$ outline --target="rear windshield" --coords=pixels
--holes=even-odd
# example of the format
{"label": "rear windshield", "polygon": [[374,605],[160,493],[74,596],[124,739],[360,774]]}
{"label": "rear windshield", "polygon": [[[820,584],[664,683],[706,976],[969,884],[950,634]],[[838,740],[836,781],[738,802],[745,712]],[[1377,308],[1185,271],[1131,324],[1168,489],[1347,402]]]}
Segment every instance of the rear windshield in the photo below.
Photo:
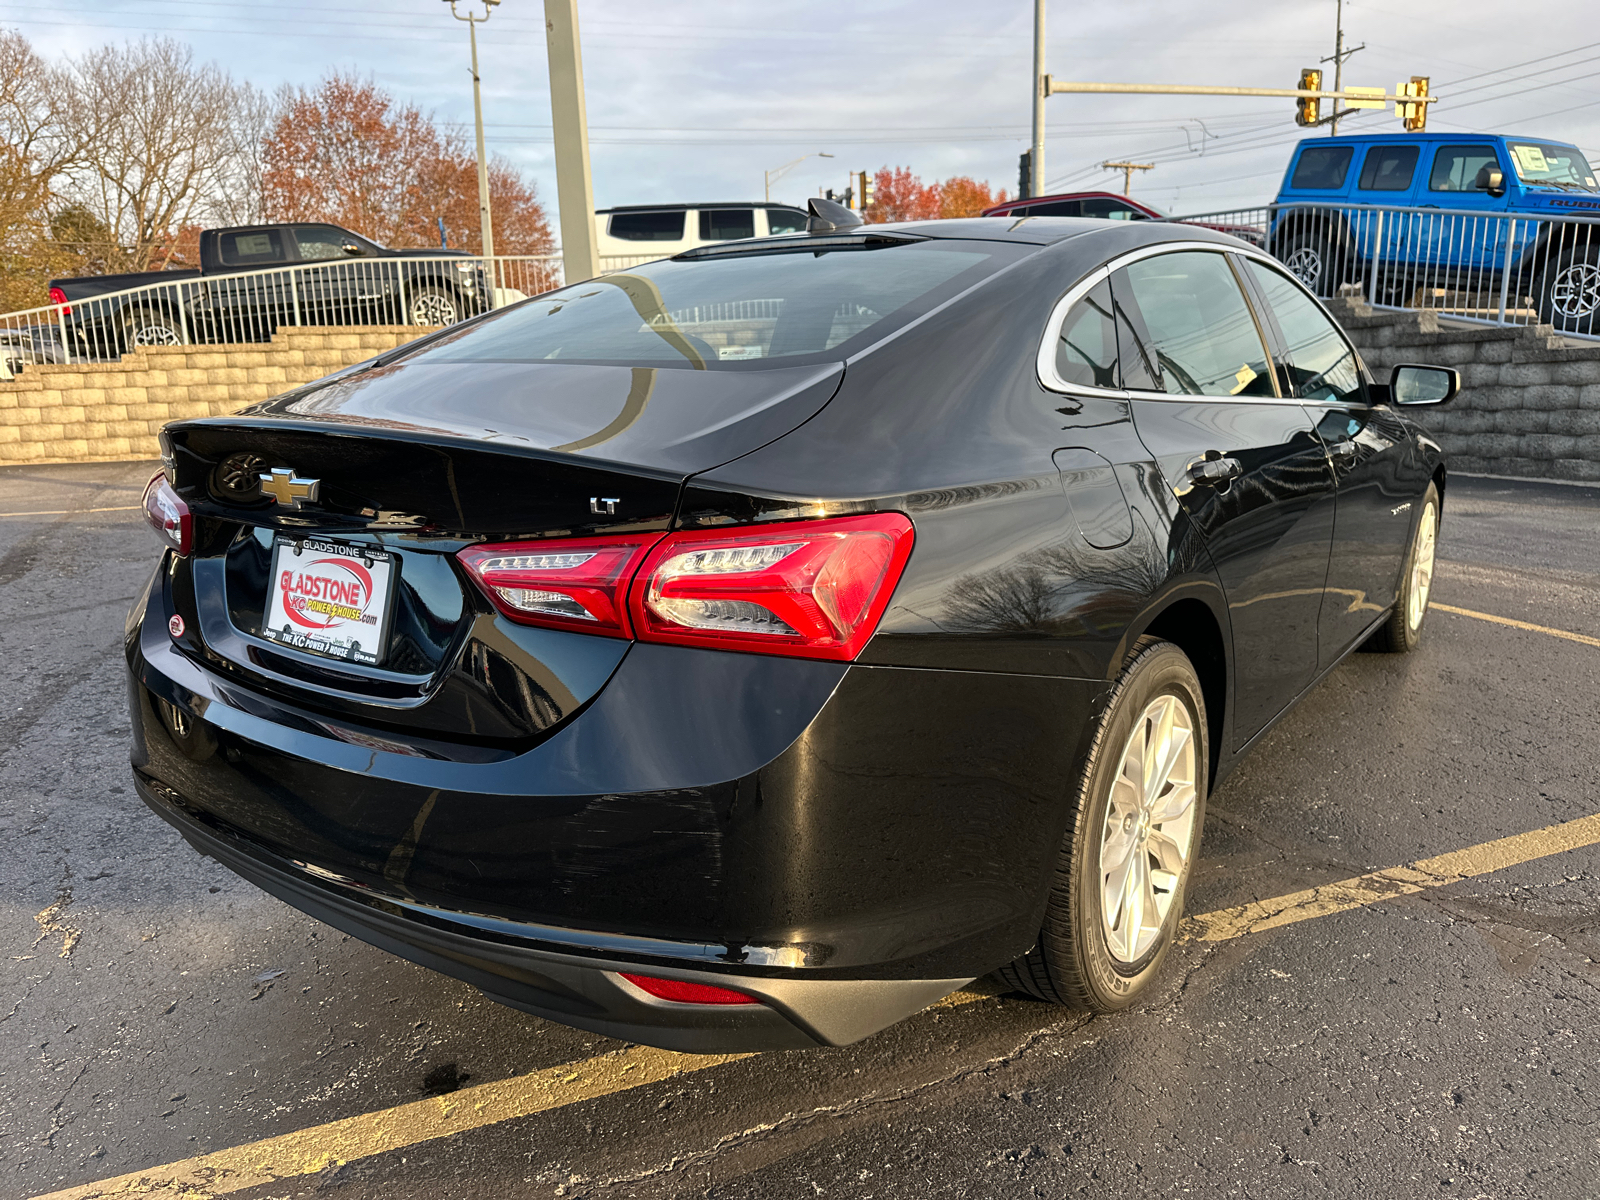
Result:
{"label": "rear windshield", "polygon": [[930,241],[881,245],[716,256],[691,260],[667,260],[599,277],[522,303],[451,334],[418,353],[413,361],[558,361],[703,369],[801,365],[807,358],[843,359],[1032,249],[1003,243]]}
{"label": "rear windshield", "polygon": [[1596,188],[1596,177],[1585,156],[1575,147],[1556,144],[1515,141],[1509,143],[1512,162],[1518,177],[1523,182],[1538,185],[1543,184],[1568,185],[1591,189]]}
{"label": "rear windshield", "polygon": [[1343,187],[1351,161],[1353,152],[1350,147],[1318,147],[1304,148],[1297,162],[1290,183],[1290,188],[1310,190],[1334,190]]}

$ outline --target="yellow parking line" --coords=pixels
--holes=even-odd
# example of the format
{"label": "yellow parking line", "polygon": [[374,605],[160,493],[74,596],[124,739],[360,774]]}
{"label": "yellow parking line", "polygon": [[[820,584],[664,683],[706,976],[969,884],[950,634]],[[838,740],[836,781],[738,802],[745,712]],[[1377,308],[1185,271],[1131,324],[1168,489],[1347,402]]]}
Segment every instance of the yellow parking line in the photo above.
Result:
{"label": "yellow parking line", "polygon": [[1346,911],[1457,882],[1558,853],[1600,843],[1600,813],[1536,831],[1516,835],[1442,855],[1246,905],[1195,916],[1184,921],[1184,936],[1197,941],[1220,941]]}
{"label": "yellow parking line", "polygon": [[1490,622],[1527,631],[1537,632],[1595,647],[1600,648],[1600,639],[1585,635],[1448,605],[1434,603],[1429,606],[1436,610]]}
{"label": "yellow parking line", "polygon": [[132,506],[123,506],[65,510],[56,510],[25,512],[0,512],[0,518],[11,518],[34,517],[112,512],[137,511],[142,510],[142,504]]}
{"label": "yellow parking line", "polygon": [[[219,1196],[286,1179],[311,1175],[325,1168],[624,1091],[753,1057],[747,1054],[689,1055],[638,1046],[357,1116],[38,1197],[33,1200],[106,1200],[167,1195]],[[1199,915],[1184,921],[1184,937],[1200,941],[1222,941],[1360,907],[1479,876],[1533,860],[1600,843],[1600,813],[1576,820],[1257,903]],[[981,984],[943,999],[936,1007],[955,1007],[997,994]]]}

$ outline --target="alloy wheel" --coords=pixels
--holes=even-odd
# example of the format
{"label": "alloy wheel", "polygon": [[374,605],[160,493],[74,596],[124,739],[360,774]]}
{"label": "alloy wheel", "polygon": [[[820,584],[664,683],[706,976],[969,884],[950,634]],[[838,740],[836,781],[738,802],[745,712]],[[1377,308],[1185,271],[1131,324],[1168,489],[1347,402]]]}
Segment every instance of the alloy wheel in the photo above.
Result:
{"label": "alloy wheel", "polygon": [[419,325],[446,325],[454,323],[457,319],[456,307],[450,297],[436,292],[426,292],[416,296],[412,301],[411,314],[413,323]]}
{"label": "alloy wheel", "polygon": [[1174,695],[1157,696],[1140,715],[1126,744],[1107,806],[1099,857],[1102,928],[1112,957],[1123,965],[1136,963],[1156,945],[1187,872],[1194,841],[1197,757],[1193,722],[1187,707]]}
{"label": "alloy wheel", "polygon": [[161,323],[136,323],[132,329],[130,336],[130,343],[135,346],[176,346],[181,344],[181,339],[177,331],[169,325]]}
{"label": "alloy wheel", "polygon": [[1313,247],[1303,246],[1293,251],[1284,262],[1287,269],[1310,289],[1315,290],[1322,273],[1322,262],[1320,253]]}
{"label": "alloy wheel", "polygon": [[1437,511],[1432,503],[1425,506],[1419,522],[1413,558],[1407,608],[1407,623],[1413,631],[1418,628],[1426,612],[1434,567],[1437,529]]}
{"label": "alloy wheel", "polygon": [[1552,309],[1563,318],[1573,319],[1589,317],[1600,307],[1600,266],[1584,261],[1570,264],[1556,274],[1552,281],[1549,295]]}

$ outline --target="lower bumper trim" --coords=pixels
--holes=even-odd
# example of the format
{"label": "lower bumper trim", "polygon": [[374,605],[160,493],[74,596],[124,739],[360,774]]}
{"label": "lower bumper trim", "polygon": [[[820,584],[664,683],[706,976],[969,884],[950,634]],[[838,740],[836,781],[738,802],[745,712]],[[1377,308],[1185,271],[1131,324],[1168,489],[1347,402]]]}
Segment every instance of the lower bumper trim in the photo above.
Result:
{"label": "lower bumper trim", "polygon": [[[409,961],[467,982],[491,999],[518,1010],[614,1038],[692,1053],[754,1052],[850,1044],[904,1018],[971,981],[967,978],[930,980],[822,980],[662,966],[660,959],[629,960],[563,954],[474,936],[470,925],[451,930],[408,914],[406,907],[375,896],[358,898],[337,885],[322,883],[284,859],[213,829],[194,818],[165,786],[153,785],[136,770],[135,787],[146,804],[176,828],[196,851],[212,858],[280,900],[348,934]],[[625,971],[739,989],[762,1001],[752,1005],[696,1005],[657,1000],[619,977]]]}

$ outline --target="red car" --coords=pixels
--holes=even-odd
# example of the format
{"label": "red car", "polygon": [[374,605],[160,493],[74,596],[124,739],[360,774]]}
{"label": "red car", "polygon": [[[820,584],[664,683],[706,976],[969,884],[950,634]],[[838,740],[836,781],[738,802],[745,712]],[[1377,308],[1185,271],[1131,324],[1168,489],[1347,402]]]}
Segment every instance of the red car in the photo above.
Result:
{"label": "red car", "polygon": [[1013,200],[984,210],[982,216],[1041,216],[1086,217],[1124,220],[1162,219],[1167,215],[1154,208],[1113,192],[1091,191]]}
{"label": "red car", "polygon": [[[1117,193],[1102,191],[1091,191],[1013,200],[984,210],[982,215],[986,217],[1020,217],[1027,216],[1082,217],[1122,220],[1168,219],[1168,215],[1153,207]],[[1259,247],[1264,244],[1264,230],[1258,227],[1202,221],[1184,222],[1194,224],[1239,238]]]}

